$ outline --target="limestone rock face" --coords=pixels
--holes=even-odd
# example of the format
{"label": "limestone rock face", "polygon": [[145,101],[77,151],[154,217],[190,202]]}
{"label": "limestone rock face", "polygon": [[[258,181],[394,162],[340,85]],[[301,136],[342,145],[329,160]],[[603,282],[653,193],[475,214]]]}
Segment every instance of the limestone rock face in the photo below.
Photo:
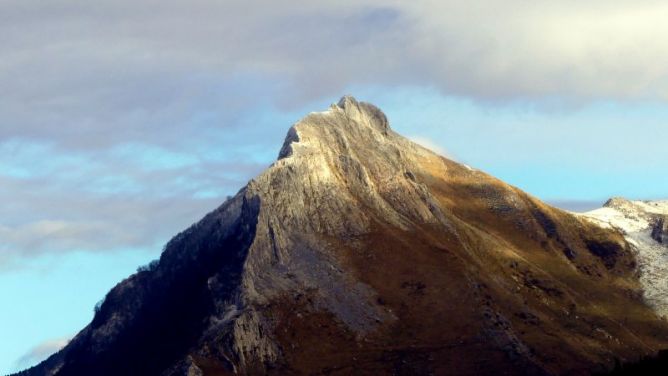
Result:
{"label": "limestone rock face", "polygon": [[631,360],[668,346],[668,327],[643,300],[634,250],[619,231],[548,206],[525,193],[479,171],[444,158],[394,133],[384,113],[374,106],[346,96],[323,112],[312,113],[291,127],[275,163],[217,209],[169,242],[157,266],[133,275],[111,290],[91,323],[77,335],[65,349],[24,374],[101,375],[356,374],[365,375],[492,374],[582,374],[609,369],[616,359]]}

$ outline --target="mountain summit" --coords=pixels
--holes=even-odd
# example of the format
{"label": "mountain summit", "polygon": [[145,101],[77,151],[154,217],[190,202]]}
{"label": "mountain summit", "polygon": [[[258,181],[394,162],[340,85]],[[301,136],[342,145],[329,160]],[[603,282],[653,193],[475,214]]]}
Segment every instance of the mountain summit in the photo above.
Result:
{"label": "mountain summit", "polygon": [[23,375],[161,375],[304,374],[415,375],[584,374],[611,369],[616,360],[629,361],[668,347],[668,326],[644,300],[634,250],[619,231],[552,207],[484,173],[439,156],[392,131],[385,115],[376,107],[347,96],[325,111],[311,113],[291,127],[276,162],[222,205],[168,243],[159,261],[121,282],[108,293],[92,321],[64,349]]}

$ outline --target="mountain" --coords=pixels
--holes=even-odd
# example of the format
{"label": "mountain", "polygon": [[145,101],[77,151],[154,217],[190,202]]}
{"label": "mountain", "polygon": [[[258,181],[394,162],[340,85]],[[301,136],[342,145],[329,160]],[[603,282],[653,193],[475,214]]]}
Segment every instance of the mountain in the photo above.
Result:
{"label": "mountain", "polygon": [[665,318],[668,316],[668,201],[631,201],[621,198],[612,198],[605,203],[604,207],[584,214],[588,218],[602,226],[615,229],[621,232],[634,249],[636,258],[639,265],[640,281],[643,287],[644,298],[655,310],[659,315]]}
{"label": "mountain", "polygon": [[559,210],[482,172],[437,155],[392,131],[385,115],[377,107],[346,96],[323,112],[311,113],[291,127],[276,162],[235,195],[168,243],[159,260],[118,284],[106,296],[92,320],[63,350],[21,375],[220,375],[243,374],[296,375],[304,374],[421,375],[586,374],[610,370],[617,361],[629,362],[668,347],[668,325],[644,299],[635,247],[618,230],[589,218]]}

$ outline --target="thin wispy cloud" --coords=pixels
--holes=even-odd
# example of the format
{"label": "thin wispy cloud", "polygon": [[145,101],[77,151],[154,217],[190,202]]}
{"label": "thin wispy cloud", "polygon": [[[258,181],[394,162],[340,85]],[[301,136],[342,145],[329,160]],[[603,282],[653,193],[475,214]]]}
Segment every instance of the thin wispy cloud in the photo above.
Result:
{"label": "thin wispy cloud", "polygon": [[65,347],[70,340],[67,338],[61,338],[55,339],[48,340],[37,345],[31,349],[17,360],[15,370],[21,370],[33,366],[46,359],[47,357]]}
{"label": "thin wispy cloud", "polygon": [[109,251],[131,248],[159,250],[167,239],[222,202],[226,195],[236,190],[267,165],[259,162],[239,160],[230,146],[227,154],[170,151],[162,147],[133,143],[122,143],[103,150],[70,150],[60,145],[23,139],[11,139],[0,143],[0,196],[5,199],[0,211],[0,251],[5,261],[1,263],[0,269],[10,268],[23,257],[36,257],[48,252]]}
{"label": "thin wispy cloud", "polygon": [[455,159],[445,148],[433,140],[427,137],[421,136],[410,136],[409,139],[414,142],[441,155],[450,159]]}

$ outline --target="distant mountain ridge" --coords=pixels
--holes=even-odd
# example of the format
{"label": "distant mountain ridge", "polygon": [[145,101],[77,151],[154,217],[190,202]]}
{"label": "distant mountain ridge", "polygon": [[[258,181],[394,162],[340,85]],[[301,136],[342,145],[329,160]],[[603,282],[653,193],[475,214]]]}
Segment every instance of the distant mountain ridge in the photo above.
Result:
{"label": "distant mountain ridge", "polygon": [[663,317],[668,317],[668,200],[654,201],[632,201],[621,198],[612,198],[605,203],[603,208],[584,213],[584,216],[605,227],[615,228],[621,232],[632,246],[636,253],[636,257],[639,263],[640,280],[643,286],[643,294],[646,301]]}
{"label": "distant mountain ridge", "polygon": [[646,285],[638,275],[638,252],[621,232],[597,220],[556,209],[484,173],[439,156],[395,133],[381,109],[347,96],[323,112],[311,113],[291,127],[275,163],[223,204],[169,242],[158,263],[124,280],[110,291],[91,322],[63,350],[20,375],[301,375],[305,374],[412,375],[586,374],[609,371],[617,361],[630,361],[668,347],[668,325],[644,299]]}

